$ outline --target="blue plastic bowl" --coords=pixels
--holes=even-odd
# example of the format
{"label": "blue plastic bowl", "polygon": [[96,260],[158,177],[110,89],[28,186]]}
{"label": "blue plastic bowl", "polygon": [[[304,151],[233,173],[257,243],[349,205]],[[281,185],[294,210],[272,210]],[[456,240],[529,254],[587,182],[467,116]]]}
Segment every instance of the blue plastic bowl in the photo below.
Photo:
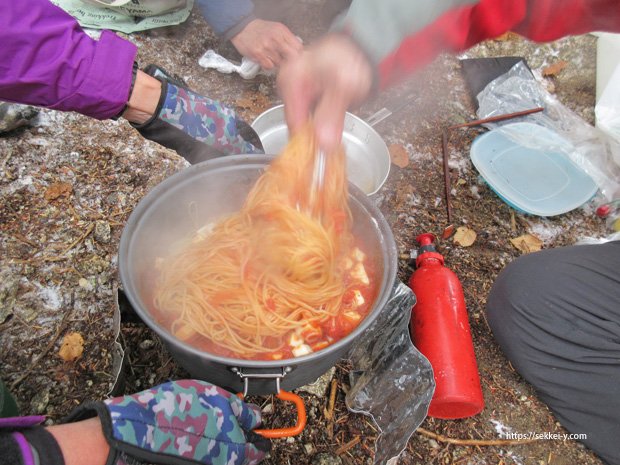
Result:
{"label": "blue plastic bowl", "polygon": [[545,217],[559,215],[575,209],[587,202],[596,194],[598,187],[590,177],[570,159],[569,154],[574,149],[572,144],[555,132],[536,124],[523,122],[505,125],[481,135],[474,140],[470,153],[472,162],[484,180],[499,197],[510,206],[520,212]]}

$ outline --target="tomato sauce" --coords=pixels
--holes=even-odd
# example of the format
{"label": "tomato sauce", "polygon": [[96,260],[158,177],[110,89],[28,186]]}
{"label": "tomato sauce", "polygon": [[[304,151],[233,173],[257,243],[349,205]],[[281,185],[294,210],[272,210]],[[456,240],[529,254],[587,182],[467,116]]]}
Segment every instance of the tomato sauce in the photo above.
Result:
{"label": "tomato sauce", "polygon": [[[364,260],[353,260],[354,266],[361,262],[367,280],[361,280],[355,275],[353,266],[346,270],[344,280],[346,288],[339,311],[336,315],[325,320],[316,327],[306,326],[297,335],[305,346],[309,347],[309,353],[321,350],[331,345],[351,333],[368,315],[378,294],[377,266],[364,251],[364,247],[358,240],[353,250],[361,251]],[[256,354],[251,357],[244,357],[221,346],[215,341],[196,333],[183,341],[205,352],[225,357],[258,360],[281,360],[295,358],[294,349],[289,343],[290,333],[281,338],[267,338],[262,342],[272,350]],[[151,305],[151,313],[155,321],[161,326],[169,330],[177,316],[174,312],[163,312]],[[223,293],[217,297],[225,300],[232,297]],[[273,311],[271,303],[268,299],[267,304],[267,311]]]}

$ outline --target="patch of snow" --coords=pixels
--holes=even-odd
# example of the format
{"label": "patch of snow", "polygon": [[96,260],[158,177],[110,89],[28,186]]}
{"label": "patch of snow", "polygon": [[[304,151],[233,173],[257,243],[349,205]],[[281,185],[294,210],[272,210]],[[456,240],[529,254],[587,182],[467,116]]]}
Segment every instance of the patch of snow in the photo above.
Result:
{"label": "patch of snow", "polygon": [[411,143],[403,145],[407,152],[411,161],[423,161],[435,159],[432,153],[428,152],[425,153],[416,151],[414,147]]}
{"label": "patch of snow", "polygon": [[407,204],[413,206],[418,206],[422,204],[422,199],[419,195],[415,194],[411,194],[407,196],[408,199]]}
{"label": "patch of snow", "polygon": [[62,298],[59,293],[59,288],[53,286],[47,287],[40,285],[42,284],[35,283],[39,290],[39,294],[41,298],[48,307],[54,310],[60,309],[62,302]]}
{"label": "patch of snow", "polygon": [[501,450],[500,455],[504,456],[510,459],[514,462],[515,465],[523,465],[523,458],[512,451],[508,450],[510,451],[505,452]]}
{"label": "patch of snow", "polygon": [[548,221],[543,220],[540,222],[530,222],[529,231],[532,235],[536,236],[546,244],[552,243],[557,237],[566,232],[567,228],[565,224],[561,225],[557,225],[549,223]]}
{"label": "patch of snow", "polygon": [[46,139],[41,137],[33,137],[26,140],[28,144],[37,146],[42,147],[46,147],[50,146],[50,142]]}
{"label": "patch of snow", "polygon": [[504,438],[506,438],[507,434],[513,432],[513,430],[511,427],[507,426],[500,422],[501,421],[491,419],[490,421],[494,426],[495,430],[499,437]]}
{"label": "patch of snow", "polygon": [[460,175],[469,171],[471,167],[470,161],[468,156],[464,156],[461,152],[450,152],[450,158],[448,164],[450,169],[457,170]]}
{"label": "patch of snow", "polygon": [[21,190],[26,187],[33,185],[33,180],[32,176],[26,175],[28,176],[21,176],[0,190],[0,196],[8,195],[12,195],[16,192]]}

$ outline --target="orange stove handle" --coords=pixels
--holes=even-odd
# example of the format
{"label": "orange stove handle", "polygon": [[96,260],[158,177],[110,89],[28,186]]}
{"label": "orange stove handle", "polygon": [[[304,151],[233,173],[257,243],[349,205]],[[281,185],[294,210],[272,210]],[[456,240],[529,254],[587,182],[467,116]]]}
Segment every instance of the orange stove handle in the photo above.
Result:
{"label": "orange stove handle", "polygon": [[[297,409],[297,421],[295,425],[291,427],[275,429],[255,429],[254,432],[264,437],[269,439],[290,437],[298,435],[302,432],[305,427],[307,418],[305,406],[301,397],[296,394],[287,391],[281,390],[276,394],[276,397],[283,401],[294,403]],[[237,394],[242,400],[245,396],[242,393]]]}

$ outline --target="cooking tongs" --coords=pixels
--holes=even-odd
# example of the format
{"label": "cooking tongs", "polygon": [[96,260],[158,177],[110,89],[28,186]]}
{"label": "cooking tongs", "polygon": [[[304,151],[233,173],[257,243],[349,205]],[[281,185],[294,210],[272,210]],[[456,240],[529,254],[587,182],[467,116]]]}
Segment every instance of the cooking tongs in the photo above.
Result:
{"label": "cooking tongs", "polygon": [[314,168],[310,185],[309,202],[310,213],[315,217],[320,217],[322,208],[323,191],[325,182],[325,176],[326,156],[324,151],[318,148],[314,161]]}

